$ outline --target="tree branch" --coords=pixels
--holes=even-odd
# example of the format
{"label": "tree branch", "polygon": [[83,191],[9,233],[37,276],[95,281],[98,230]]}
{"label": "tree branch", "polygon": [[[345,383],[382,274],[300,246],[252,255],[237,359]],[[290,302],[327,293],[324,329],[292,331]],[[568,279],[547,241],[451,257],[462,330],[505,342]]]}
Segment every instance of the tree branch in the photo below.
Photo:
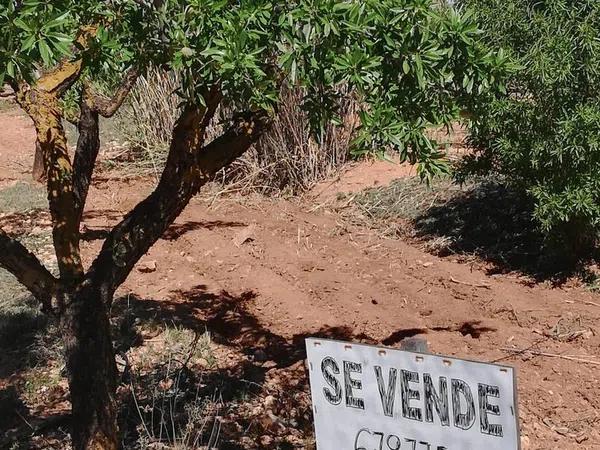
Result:
{"label": "tree branch", "polygon": [[61,97],[78,79],[82,69],[82,59],[78,59],[74,61],[64,61],[51,71],[43,75],[35,84],[36,89],[56,95],[56,97]]}
{"label": "tree branch", "polygon": [[73,186],[76,199],[75,209],[78,223],[80,223],[93,173],[100,147],[99,130],[99,115],[108,118],[113,116],[120,107],[139,77],[139,70],[133,66],[128,71],[112,99],[106,99],[93,95],[89,86],[84,87],[80,104],[80,115],[77,124],[79,133],[73,166]]}
{"label": "tree branch", "polygon": [[44,307],[45,310],[51,310],[51,300],[56,290],[58,281],[41,263],[32,253],[19,242],[9,236],[2,230],[0,230],[0,266],[15,276],[19,282],[27,288]]}
{"label": "tree branch", "polygon": [[73,170],[73,189],[75,197],[75,209],[76,219],[79,227],[87,196],[97,157],[100,149],[99,126],[99,117],[98,113],[94,108],[87,94],[87,89],[84,89],[80,103],[80,115],[78,123],[78,129],[79,133],[74,157]]}
{"label": "tree branch", "polygon": [[77,203],[73,186],[73,170],[67,146],[66,136],[62,121],[63,116],[55,93],[51,93],[34,88],[23,82],[17,90],[17,101],[33,120],[36,129],[37,139],[44,162],[44,169],[47,179],[47,187],[50,213],[52,217],[54,246],[56,253],[61,278],[68,282],[75,281],[83,275],[83,267],[81,261],[79,247],[79,223],[76,208]]}
{"label": "tree branch", "polygon": [[140,203],[112,230],[99,255],[92,265],[89,273],[90,277],[99,277],[104,288],[112,292],[124,281],[136,263],[164,233],[202,186],[212,179],[217,172],[245,152],[258,138],[266,126],[267,120],[266,115],[248,113],[236,118],[233,126],[220,137],[203,147],[200,141],[208,122],[205,118],[213,116],[209,109],[204,115],[197,107],[189,107],[184,110],[176,125],[167,164],[156,190]]}
{"label": "tree branch", "polygon": [[105,118],[111,118],[121,106],[129,93],[134,86],[139,76],[139,69],[135,67],[131,67],[127,72],[121,82],[114,95],[111,99],[107,99],[97,96],[91,97],[92,109]]}

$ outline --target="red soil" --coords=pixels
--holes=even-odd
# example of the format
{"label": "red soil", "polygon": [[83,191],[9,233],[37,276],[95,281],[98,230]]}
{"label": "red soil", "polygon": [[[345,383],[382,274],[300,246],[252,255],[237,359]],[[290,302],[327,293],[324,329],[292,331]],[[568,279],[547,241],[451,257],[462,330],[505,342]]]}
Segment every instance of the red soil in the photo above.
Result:
{"label": "red soil", "polygon": [[[567,342],[545,336],[561,319],[577,317],[596,330],[600,313],[600,298],[581,287],[556,287],[528,282],[518,275],[489,275],[480,269],[426,253],[410,243],[380,238],[374,231],[344,224],[339,216],[322,208],[310,213],[319,200],[307,199],[296,202],[256,197],[220,199],[213,203],[200,197],[194,200],[174,225],[140,262],[140,266],[156,261],[156,270],[145,271],[135,270],[118,292],[152,300],[174,319],[202,321],[224,343],[240,348],[245,347],[278,363],[274,372],[298,360],[290,353],[301,346],[300,336],[319,335],[396,346],[404,336],[420,335],[428,340],[431,352],[485,361],[500,361],[517,367],[523,449],[600,449],[600,336],[593,332]],[[150,190],[152,181],[98,179],[92,188],[84,224],[88,231],[105,231]],[[21,177],[30,166],[33,152],[32,133],[26,120],[9,114],[0,114],[0,182]],[[381,162],[360,167],[332,185],[325,183],[326,190],[355,189],[378,182],[386,183],[397,176],[406,174],[406,169]],[[529,349],[591,361],[587,363],[562,358],[509,354],[502,348]],[[85,244],[84,253],[88,264],[102,243],[98,239]],[[214,303],[223,301],[222,310]]]}

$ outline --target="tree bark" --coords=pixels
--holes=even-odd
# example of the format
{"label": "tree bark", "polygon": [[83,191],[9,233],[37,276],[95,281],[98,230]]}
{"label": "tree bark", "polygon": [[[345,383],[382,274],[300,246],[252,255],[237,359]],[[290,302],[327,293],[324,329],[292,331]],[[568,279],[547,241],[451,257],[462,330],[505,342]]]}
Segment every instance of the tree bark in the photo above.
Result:
{"label": "tree bark", "polygon": [[58,281],[43,265],[35,255],[19,242],[8,235],[0,228],[0,266],[15,276],[40,302],[47,311],[51,311],[51,300],[56,291]]}
{"label": "tree bark", "polygon": [[54,93],[49,93],[24,84],[17,92],[17,101],[33,120],[36,130],[37,140],[44,158],[44,169],[47,180],[48,201],[53,225],[53,239],[61,281],[70,285],[74,285],[83,277],[83,267],[81,262],[79,244],[79,217],[76,213],[76,199],[73,188],[73,172],[67,146],[66,136],[62,121],[63,117],[59,104],[59,100]]}
{"label": "tree bark", "polygon": [[100,148],[99,125],[99,116],[89,103],[89,99],[84,97],[80,103],[80,117],[78,123],[78,127],[79,135],[74,157],[73,170],[73,188],[76,200],[75,209],[78,224],[80,224],[87,197],[96,161]]}
{"label": "tree bark", "polygon": [[74,450],[116,450],[120,448],[117,420],[116,390],[117,384],[117,372],[110,330],[109,313],[106,305],[110,304],[112,292],[105,292],[88,282],[71,294],[66,294],[65,309],[61,322],[64,337],[67,369],[72,407],[72,441]]}
{"label": "tree bark", "polygon": [[36,140],[36,144],[32,172],[32,177],[35,181],[39,183],[43,183],[46,181],[46,177],[44,165],[44,157],[42,149],[40,145],[39,141]]}

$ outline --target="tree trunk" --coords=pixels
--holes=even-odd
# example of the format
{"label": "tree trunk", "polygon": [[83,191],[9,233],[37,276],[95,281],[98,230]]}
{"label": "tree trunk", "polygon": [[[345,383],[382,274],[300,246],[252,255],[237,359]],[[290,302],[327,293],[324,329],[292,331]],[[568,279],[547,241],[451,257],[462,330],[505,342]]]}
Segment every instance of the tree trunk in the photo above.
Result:
{"label": "tree trunk", "polygon": [[116,450],[120,447],[118,433],[116,400],[117,372],[110,332],[109,314],[107,307],[110,303],[112,294],[103,293],[99,287],[87,284],[75,291],[70,300],[65,302],[67,306],[61,321],[64,335],[67,367],[72,407],[72,441],[74,450]]}

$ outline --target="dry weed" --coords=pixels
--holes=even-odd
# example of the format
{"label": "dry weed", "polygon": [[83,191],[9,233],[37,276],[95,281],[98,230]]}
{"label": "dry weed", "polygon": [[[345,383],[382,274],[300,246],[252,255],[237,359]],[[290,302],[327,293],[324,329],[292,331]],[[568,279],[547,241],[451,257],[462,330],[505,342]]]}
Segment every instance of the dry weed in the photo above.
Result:
{"label": "dry weed", "polygon": [[[318,143],[310,134],[307,116],[302,110],[302,91],[298,88],[283,89],[280,106],[272,126],[255,146],[227,169],[220,172],[216,179],[221,185],[221,191],[249,193],[254,192],[269,194],[278,193],[295,194],[310,188],[317,182],[331,175],[347,161],[353,132],[357,123],[356,104],[351,101],[343,101],[341,106],[343,126],[337,127],[332,124],[328,125]],[[113,151],[108,158],[108,164],[118,164],[120,168],[135,174],[153,172],[159,174],[166,157],[171,138],[171,133],[178,114],[180,100],[176,93],[180,78],[174,73],[167,73],[151,69],[145,77],[141,77],[126,104],[116,117],[117,127],[125,140],[123,149]],[[207,131],[207,142],[218,136],[228,116],[228,109],[224,107],[217,112],[217,116]]]}
{"label": "dry weed", "polygon": [[270,130],[264,135],[256,146],[235,162],[230,169],[223,173],[223,180],[229,189],[245,193],[258,192],[265,194],[281,193],[294,195],[309,189],[318,182],[332,175],[348,161],[353,133],[357,124],[356,105],[353,101],[345,100],[341,106],[343,126],[337,126],[330,124],[326,127],[318,143],[310,133],[308,119],[301,107],[303,94],[301,89],[289,88],[282,91],[280,107]]}

